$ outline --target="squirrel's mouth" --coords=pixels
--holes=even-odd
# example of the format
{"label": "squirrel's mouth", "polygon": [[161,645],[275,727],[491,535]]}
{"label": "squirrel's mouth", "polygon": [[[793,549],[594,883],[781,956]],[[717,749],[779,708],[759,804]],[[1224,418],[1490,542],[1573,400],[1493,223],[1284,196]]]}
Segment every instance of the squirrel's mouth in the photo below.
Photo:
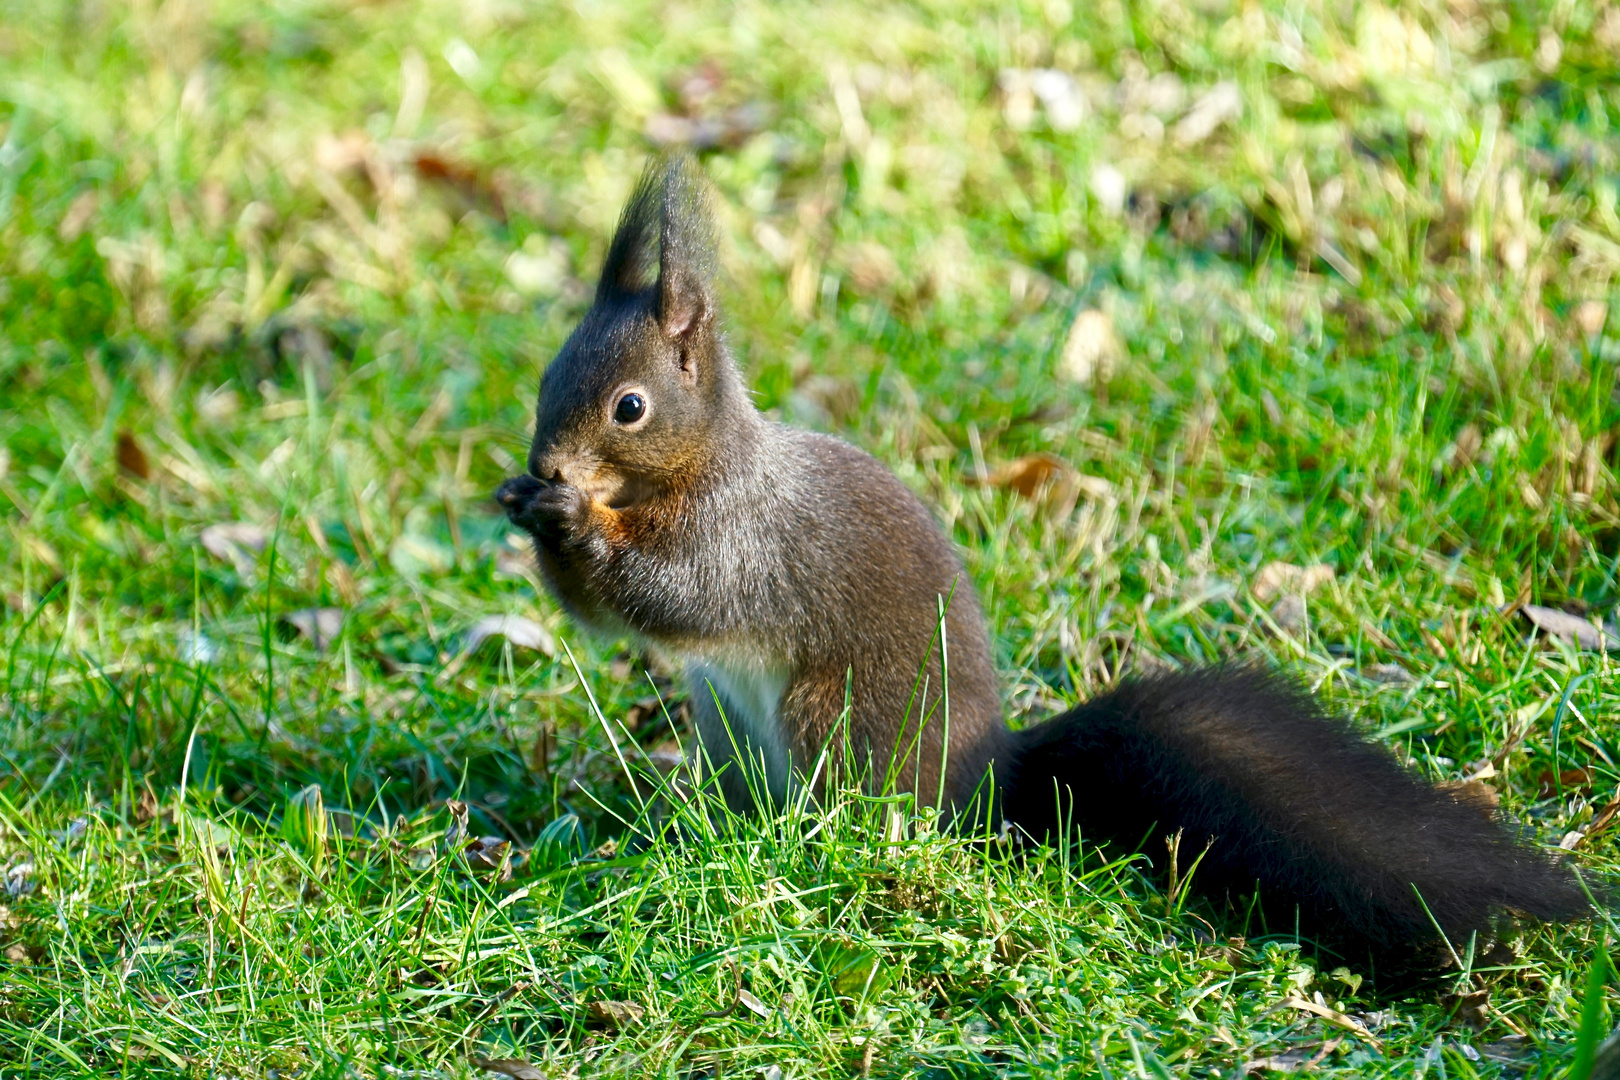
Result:
{"label": "squirrel's mouth", "polygon": [[643,501],[652,494],[647,484],[635,477],[598,461],[565,463],[558,471],[557,478],[577,488],[593,501],[616,511],[624,510]]}

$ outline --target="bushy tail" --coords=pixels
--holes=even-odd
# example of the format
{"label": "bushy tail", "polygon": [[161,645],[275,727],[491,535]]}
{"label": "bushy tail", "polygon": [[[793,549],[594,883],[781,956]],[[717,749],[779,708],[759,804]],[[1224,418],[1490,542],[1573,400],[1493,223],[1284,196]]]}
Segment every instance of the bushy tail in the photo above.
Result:
{"label": "bushy tail", "polygon": [[1361,738],[1346,721],[1325,714],[1306,692],[1284,679],[1253,668],[1216,668],[1133,680],[1045,723],[1016,734],[1012,759],[997,775],[1006,817],[1036,837],[1060,832],[1133,844],[1185,830],[1180,846],[1182,870],[1212,841],[1193,885],[1247,891],[1258,885],[1265,908],[1279,916],[1284,903],[1289,931],[1299,922],[1329,940],[1360,940],[1379,949],[1437,942],[1437,925],[1460,952],[1473,932],[1487,934],[1502,913],[1557,922],[1589,913],[1588,898],[1573,874],[1483,812],[1413,777],[1388,751]]}

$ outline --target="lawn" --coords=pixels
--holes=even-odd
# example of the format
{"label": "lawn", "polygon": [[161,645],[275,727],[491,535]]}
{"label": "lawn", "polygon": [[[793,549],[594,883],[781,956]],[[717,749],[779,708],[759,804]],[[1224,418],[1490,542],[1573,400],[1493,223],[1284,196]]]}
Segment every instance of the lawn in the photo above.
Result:
{"label": "lawn", "polygon": [[1234,1076],[1270,1068],[1342,1075],[1563,1077],[1620,1000],[1603,949],[1609,921],[1510,932],[1511,953],[1465,942],[1437,982],[1409,988],[1164,879],[1165,848],[1029,850],[944,837],[904,807],[837,792],[770,821],[739,821],[668,785],[685,736],[680,688],[658,657],[577,632],[550,601],[489,493],[522,463],[537,377],[586,305],[613,220],[650,151],[692,145],[717,193],[729,339],[764,410],[866,447],[932,505],[960,547],[989,613],[1010,716],[1036,719],[1135,672],[1243,656],[1287,668],[1434,781],[1473,781],[1541,843],[1567,846],[1590,879],[1615,872],[1620,698],[1611,621],[1620,595],[1620,320],[1609,320],[1620,263],[1620,5],[1416,1],[1399,7],[1306,0],[732,5],[421,0],[0,0],[0,1077],[165,1076],[236,1078],[921,1075]]}

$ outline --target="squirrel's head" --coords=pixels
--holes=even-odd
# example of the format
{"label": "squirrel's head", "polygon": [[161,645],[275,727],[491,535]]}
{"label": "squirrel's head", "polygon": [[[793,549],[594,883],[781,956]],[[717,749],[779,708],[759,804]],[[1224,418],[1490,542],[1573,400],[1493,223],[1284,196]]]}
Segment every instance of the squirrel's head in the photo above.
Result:
{"label": "squirrel's head", "polygon": [[714,295],[714,245],[706,188],[689,159],[680,156],[650,164],[630,198],[608,250],[594,303],[543,375],[528,469],[539,480],[567,482],[610,506],[623,507],[651,496],[699,470],[716,440],[726,438],[724,419],[752,410],[720,334]]}

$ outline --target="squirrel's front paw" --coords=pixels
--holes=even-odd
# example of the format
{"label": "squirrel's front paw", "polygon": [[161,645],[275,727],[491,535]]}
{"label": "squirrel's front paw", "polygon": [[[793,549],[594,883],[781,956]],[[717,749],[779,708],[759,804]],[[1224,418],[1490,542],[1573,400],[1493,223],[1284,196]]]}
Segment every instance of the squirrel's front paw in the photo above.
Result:
{"label": "squirrel's front paw", "polygon": [[535,534],[552,532],[561,526],[583,520],[588,510],[587,498],[579,489],[566,483],[547,483],[527,474],[505,480],[495,493],[495,500],[502,505],[512,523]]}

